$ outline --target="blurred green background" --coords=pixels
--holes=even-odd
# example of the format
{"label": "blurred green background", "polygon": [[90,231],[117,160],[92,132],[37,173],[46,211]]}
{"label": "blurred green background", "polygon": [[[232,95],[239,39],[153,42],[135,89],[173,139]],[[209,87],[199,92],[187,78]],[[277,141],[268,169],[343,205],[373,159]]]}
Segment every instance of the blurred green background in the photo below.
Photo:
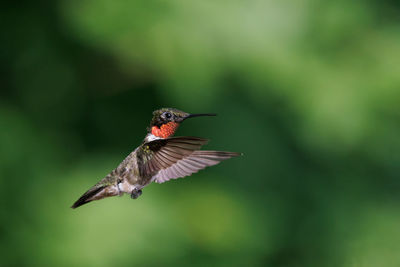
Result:
{"label": "blurred green background", "polygon": [[[157,1],[60,0],[56,1],[5,1],[1,7],[0,64],[0,188],[1,192],[0,227],[1,266],[346,266],[400,266],[400,248],[400,3],[392,0],[340,1],[305,0],[295,1],[266,0],[234,1]],[[153,110],[161,107],[175,107],[191,113],[216,112],[218,117],[193,119],[184,123],[176,134],[199,136],[212,139],[205,148],[244,152],[244,157],[232,159],[187,178],[147,187],[139,199],[133,201],[127,196],[94,202],[75,210],[69,208],[80,195],[110,171],[143,140]]]}

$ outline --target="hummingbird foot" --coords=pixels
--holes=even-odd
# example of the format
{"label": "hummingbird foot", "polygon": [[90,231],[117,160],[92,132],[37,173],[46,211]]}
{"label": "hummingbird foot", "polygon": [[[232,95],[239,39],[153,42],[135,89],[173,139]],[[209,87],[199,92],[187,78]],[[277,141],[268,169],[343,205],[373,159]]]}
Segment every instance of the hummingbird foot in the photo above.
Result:
{"label": "hummingbird foot", "polygon": [[131,198],[133,199],[137,199],[138,197],[142,195],[142,190],[135,189],[133,190],[132,190],[131,194]]}

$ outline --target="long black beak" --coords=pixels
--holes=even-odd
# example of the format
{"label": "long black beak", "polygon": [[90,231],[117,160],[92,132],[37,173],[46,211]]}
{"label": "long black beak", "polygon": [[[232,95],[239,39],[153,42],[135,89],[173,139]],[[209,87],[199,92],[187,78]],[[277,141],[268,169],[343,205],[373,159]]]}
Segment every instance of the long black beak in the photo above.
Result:
{"label": "long black beak", "polygon": [[212,113],[202,113],[200,114],[190,114],[183,118],[182,121],[189,118],[204,116],[215,116],[218,114]]}

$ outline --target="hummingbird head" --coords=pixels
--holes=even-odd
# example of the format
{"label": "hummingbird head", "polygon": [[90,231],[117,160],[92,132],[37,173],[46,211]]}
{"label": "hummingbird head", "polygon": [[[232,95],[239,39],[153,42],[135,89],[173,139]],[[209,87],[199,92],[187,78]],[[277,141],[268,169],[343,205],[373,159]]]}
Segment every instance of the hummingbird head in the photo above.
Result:
{"label": "hummingbird head", "polygon": [[149,133],[157,137],[162,138],[167,138],[173,135],[179,126],[181,122],[188,118],[196,117],[201,116],[216,116],[216,114],[191,114],[172,108],[163,108],[153,112],[153,117],[151,121],[150,126],[148,129]]}

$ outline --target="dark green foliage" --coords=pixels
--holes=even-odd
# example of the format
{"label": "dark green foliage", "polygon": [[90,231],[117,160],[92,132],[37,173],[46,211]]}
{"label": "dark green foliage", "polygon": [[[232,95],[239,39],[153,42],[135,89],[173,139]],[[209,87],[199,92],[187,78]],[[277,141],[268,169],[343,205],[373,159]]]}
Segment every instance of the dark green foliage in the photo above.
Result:
{"label": "dark green foliage", "polygon": [[[1,89],[0,94],[0,230],[1,266],[269,266],[273,267],[322,266],[376,266],[395,267],[400,263],[400,137],[400,74],[399,1],[252,1],[111,1],[107,0],[57,1],[9,1],[1,7],[0,62]],[[165,106],[174,107],[191,113],[216,112],[219,117],[188,120],[177,131],[178,136],[202,136],[212,141],[203,148],[243,152],[245,156],[227,161],[187,178],[146,187],[144,195],[133,201],[128,196],[110,198],[73,210],[68,207],[79,195],[107,174],[143,140],[154,110]]]}

